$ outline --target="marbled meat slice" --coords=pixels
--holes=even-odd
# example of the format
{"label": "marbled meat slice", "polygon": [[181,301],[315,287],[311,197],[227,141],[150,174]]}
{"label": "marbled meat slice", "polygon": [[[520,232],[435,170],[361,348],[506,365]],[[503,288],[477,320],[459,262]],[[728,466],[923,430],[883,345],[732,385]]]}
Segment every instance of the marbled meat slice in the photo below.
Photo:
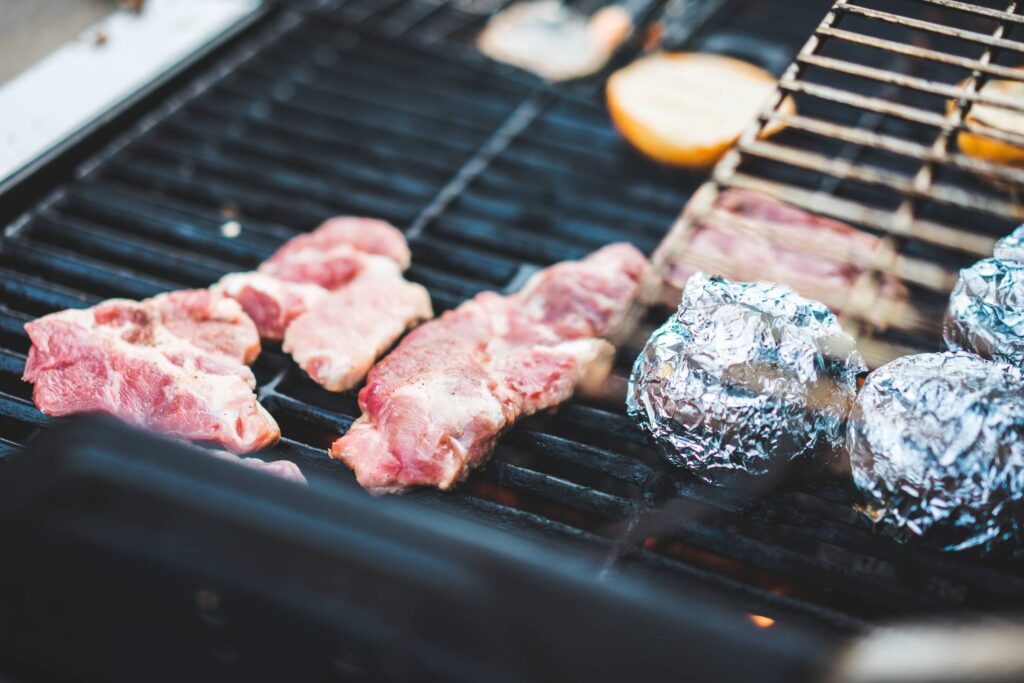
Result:
{"label": "marbled meat slice", "polygon": [[60,311],[25,324],[32,343],[22,379],[34,383],[33,398],[40,411],[56,416],[87,412],[107,412],[125,421],[173,436],[194,440],[217,442],[234,452],[248,452],[276,442],[281,433],[275,421],[256,401],[254,376],[246,365],[259,353],[259,338],[254,325],[235,301],[203,289],[168,293],[141,302],[113,299],[88,309]]}
{"label": "marbled meat slice", "polygon": [[351,282],[369,268],[379,267],[381,261],[394,264],[396,272],[408,267],[411,257],[405,238],[397,228],[377,219],[349,217],[337,217],[327,221],[312,232],[296,236],[287,242],[255,271],[227,275],[213,288],[237,300],[256,324],[262,338],[276,341],[282,339],[289,324],[328,293]]}
{"label": "marbled meat slice", "polygon": [[283,348],[312,379],[330,391],[344,391],[358,384],[365,376],[379,356],[386,351],[405,330],[418,322],[433,317],[430,296],[422,286],[407,281],[397,272],[385,273],[378,277],[360,277],[354,282],[327,295],[311,308],[292,322],[285,333]]}
{"label": "marbled meat slice", "polygon": [[[879,238],[840,222],[820,217],[761,194],[731,189],[718,195],[707,215],[696,223],[685,237],[672,230],[655,254],[655,263],[667,261],[664,271],[667,304],[676,305],[681,291],[692,274],[701,271],[739,281],[762,280],[787,284],[802,295],[821,301],[838,313],[845,312],[861,316],[882,330],[900,313],[908,298],[906,287],[894,276],[884,275],[877,281],[873,274],[883,243]],[[699,192],[684,211],[684,218],[690,216],[702,197]]]}
{"label": "marbled meat slice", "polygon": [[261,338],[274,341],[283,339],[288,325],[330,292],[318,284],[290,282],[258,271],[227,274],[216,284],[215,289],[236,300],[255,323]]}
{"label": "marbled meat slice", "polygon": [[354,470],[360,484],[373,493],[397,492],[418,484],[447,489],[485,461],[500,436],[520,418],[568,400],[594,360],[608,351],[608,343],[600,338],[613,332],[636,297],[648,264],[642,254],[631,245],[617,244],[603,248],[581,261],[559,263],[535,275],[519,293],[506,297],[487,291],[410,333],[395,350],[372,370],[358,400],[363,414],[332,447],[329,454]]}
{"label": "marbled meat slice", "polygon": [[349,281],[359,272],[359,260],[349,261],[352,255],[368,254],[385,257],[394,262],[404,271],[411,263],[411,254],[404,236],[397,228],[382,220],[357,217],[335,217],[324,222],[314,231],[298,235],[290,240],[265,262],[263,271],[284,279],[299,282],[314,282],[331,290]]}
{"label": "marbled meat slice", "polygon": [[[202,350],[226,356],[244,365],[249,365],[257,358],[261,350],[259,337],[251,321],[234,301],[215,292],[201,289],[174,291],[158,295],[142,302],[142,307],[151,306],[156,312],[160,325],[169,332]],[[120,308],[109,301],[95,307],[100,311]]]}

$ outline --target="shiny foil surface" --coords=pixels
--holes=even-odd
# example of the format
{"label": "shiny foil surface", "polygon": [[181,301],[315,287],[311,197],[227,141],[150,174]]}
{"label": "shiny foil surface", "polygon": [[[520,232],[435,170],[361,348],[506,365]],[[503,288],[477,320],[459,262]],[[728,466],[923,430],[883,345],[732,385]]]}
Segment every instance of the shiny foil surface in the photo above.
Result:
{"label": "shiny foil surface", "polygon": [[943,326],[943,336],[949,349],[955,351],[970,351],[983,357],[1024,367],[1024,261],[990,258],[979,261],[969,268],[961,270],[957,283],[951,295]]}
{"label": "shiny foil surface", "polygon": [[841,445],[845,421],[855,396],[857,375],[867,370],[852,338],[842,330],[834,314],[821,304],[800,296],[784,286],[765,283],[734,283],[698,272],[687,281],[678,311],[648,341],[632,369],[627,400],[628,413],[650,434],[668,460],[710,483],[725,485],[734,480],[777,473],[791,465],[813,466],[825,463]]}
{"label": "shiny foil surface", "polygon": [[1003,545],[1018,554],[1024,521],[1024,377],[1019,369],[962,352],[908,355],[871,372],[857,399],[846,430],[855,484],[864,497],[862,512],[887,534],[901,541],[914,540],[946,550],[979,549],[986,552]]}
{"label": "shiny foil surface", "polygon": [[1002,259],[1008,259],[1024,261],[1024,225],[1021,225],[1008,235],[997,242],[994,249],[994,257]]}

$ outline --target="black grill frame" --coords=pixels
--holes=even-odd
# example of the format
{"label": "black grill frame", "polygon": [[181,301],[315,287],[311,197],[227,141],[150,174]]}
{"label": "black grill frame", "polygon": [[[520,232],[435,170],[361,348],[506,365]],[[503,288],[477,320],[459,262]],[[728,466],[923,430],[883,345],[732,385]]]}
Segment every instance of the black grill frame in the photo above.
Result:
{"label": "black grill frame", "polygon": [[[254,266],[284,239],[339,211],[372,212],[404,228],[414,250],[411,278],[427,285],[440,311],[486,288],[510,291],[539,266],[582,255],[619,234],[651,252],[684,203],[703,178],[654,167],[627,149],[608,124],[593,83],[556,89],[466,55],[466,48],[390,36],[329,19],[341,4],[326,3],[304,13],[277,9],[128,131],[78,167],[69,183],[60,172],[41,169],[33,181],[51,191],[40,201],[9,195],[28,209],[6,229],[0,253],[0,459],[50,420],[37,412],[17,378],[28,345],[20,326],[34,315],[111,296],[144,297],[170,287],[203,286],[225,272]],[[1019,562],[952,556],[904,546],[877,537],[852,514],[854,495],[849,481],[834,475],[768,492],[728,493],[696,483],[660,460],[618,407],[573,402],[553,416],[535,416],[506,436],[490,465],[455,492],[416,491],[408,500],[483,520],[501,529],[556,538],[602,558],[607,571],[637,567],[675,586],[755,613],[840,636],[896,616],[1024,607],[1024,580]],[[262,401],[281,423],[286,438],[265,457],[290,457],[312,476],[354,486],[351,474],[325,457],[326,438],[357,416],[354,394],[328,395],[310,382],[277,350],[267,349],[256,365]],[[332,109],[330,103],[364,101],[414,120],[420,113],[379,83],[411,84],[401,69],[427,64],[472,85],[478,102],[486,88],[494,96],[449,137],[404,133],[393,120]],[[348,49],[356,62],[342,69],[368,87],[348,98],[335,83],[301,83],[303,69],[337,73],[337,55]],[[348,165],[330,150],[347,145],[357,150],[363,139],[330,140],[340,125],[367,132],[374,163]],[[305,183],[314,168],[328,169],[366,188],[363,197],[346,204],[325,184]],[[403,149],[430,149],[434,143],[449,152],[401,163]],[[233,219],[243,224],[243,238],[232,241],[219,236],[218,225]],[[439,94],[467,108],[473,104],[455,88]],[[378,82],[368,78],[381,62],[398,64]],[[428,117],[437,130],[450,131],[449,119]],[[620,369],[627,366],[636,349],[622,351]],[[691,36],[698,47],[712,34]],[[287,152],[306,166],[282,161]],[[600,179],[606,163],[613,181]],[[524,226],[512,236],[504,226]]]}
{"label": "black grill frame", "polygon": [[9,552],[0,589],[0,670],[26,680],[126,680],[178,681],[196,676],[229,680],[547,680],[586,681],[610,679],[677,680],[682,660],[689,681],[757,680],[772,683],[818,680],[834,651],[818,634],[779,627],[765,633],[738,614],[653,584],[640,572],[625,570],[609,577],[591,559],[554,544],[528,541],[400,499],[370,500],[356,488],[317,485],[301,488],[210,458],[197,450],[101,418],[72,418],[38,438],[0,481],[0,540]]}

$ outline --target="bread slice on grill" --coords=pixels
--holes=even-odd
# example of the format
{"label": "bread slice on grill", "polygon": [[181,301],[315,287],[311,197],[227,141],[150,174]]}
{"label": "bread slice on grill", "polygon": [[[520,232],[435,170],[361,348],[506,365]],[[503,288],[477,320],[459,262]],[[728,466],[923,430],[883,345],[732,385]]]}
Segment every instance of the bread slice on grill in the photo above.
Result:
{"label": "bread slice on grill", "polygon": [[[957,139],[959,148],[966,155],[1005,165],[1024,167],[1024,147],[1018,146],[990,137],[969,132],[961,131]],[[976,103],[968,112],[965,122],[994,129],[1003,132],[1024,135],[1024,113],[990,104]],[[984,84],[980,90],[982,94],[1020,102],[1024,101],[1024,82],[1008,80],[990,80]],[[951,100],[948,105],[951,111],[956,105],[956,100]]]}
{"label": "bread slice on grill", "polygon": [[[611,116],[620,132],[644,154],[663,163],[695,168],[707,167],[716,162],[753,121],[776,87],[776,80],[770,73],[741,60],[713,54],[691,53],[659,53],[639,59],[613,74],[607,83],[607,99]],[[792,98],[787,98],[781,107],[786,114],[796,112]],[[776,133],[782,126],[776,125],[765,132]]]}

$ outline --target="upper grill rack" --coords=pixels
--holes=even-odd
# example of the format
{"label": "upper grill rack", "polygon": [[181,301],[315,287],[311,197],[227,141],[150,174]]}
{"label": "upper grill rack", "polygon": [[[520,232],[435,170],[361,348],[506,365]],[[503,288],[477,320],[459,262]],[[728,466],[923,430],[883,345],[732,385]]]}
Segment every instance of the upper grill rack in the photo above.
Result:
{"label": "upper grill rack", "polygon": [[[833,217],[884,237],[886,248],[880,249],[872,269],[900,277],[911,292],[911,311],[891,321],[892,328],[883,334],[857,322],[875,303],[868,300],[861,311],[844,312],[862,338],[871,364],[876,365],[909,352],[937,349],[942,311],[959,269],[990,253],[995,240],[1024,220],[1024,205],[1020,201],[1024,170],[965,155],[957,149],[957,137],[962,131],[1017,145],[1024,145],[1023,135],[991,128],[968,118],[975,104],[995,105],[1016,112],[1024,111],[1024,101],[980,90],[989,79],[1024,80],[1024,72],[1012,67],[1024,62],[1024,42],[1014,39],[1024,28],[1019,2],[1003,2],[989,6],[949,0],[903,0],[892,2],[838,0],[781,78],[778,91],[758,121],[714,170],[713,180],[717,189],[738,188],[765,193],[813,212]],[[770,139],[762,135],[766,126],[785,125],[784,133]],[[780,105],[788,96],[796,100],[797,114],[787,114]]]}
{"label": "upper grill rack", "polygon": [[[536,267],[584,253],[609,240],[629,239],[649,252],[700,179],[656,167],[636,156],[616,135],[601,107],[454,57],[324,22],[317,16],[285,15],[218,64],[9,228],[0,251],[0,454],[50,422],[32,406],[29,386],[19,381],[28,344],[21,325],[35,316],[113,296],[143,297],[175,287],[204,286],[227,272],[251,268],[288,237],[337,212],[367,212],[387,218],[406,230],[414,255],[410,277],[426,285],[440,310],[484,289],[511,289]],[[453,493],[416,492],[414,499],[448,511],[483,518],[504,529],[534,530],[591,551],[606,573],[623,564],[642,566],[692,590],[728,600],[758,614],[846,631],[878,617],[924,611],[1024,606],[1019,564],[979,561],[907,548],[875,537],[852,515],[850,484],[832,477],[764,496],[730,494],[695,483],[661,461],[623,413],[622,407],[573,401],[557,413],[529,419],[504,439],[491,464]],[[358,415],[354,394],[329,394],[312,383],[281,352],[267,348],[256,366],[261,400],[283,427],[284,440],[268,457],[290,457],[314,477],[354,485],[348,471],[327,459],[324,447]],[[235,239],[221,229],[233,221],[242,228]]]}

